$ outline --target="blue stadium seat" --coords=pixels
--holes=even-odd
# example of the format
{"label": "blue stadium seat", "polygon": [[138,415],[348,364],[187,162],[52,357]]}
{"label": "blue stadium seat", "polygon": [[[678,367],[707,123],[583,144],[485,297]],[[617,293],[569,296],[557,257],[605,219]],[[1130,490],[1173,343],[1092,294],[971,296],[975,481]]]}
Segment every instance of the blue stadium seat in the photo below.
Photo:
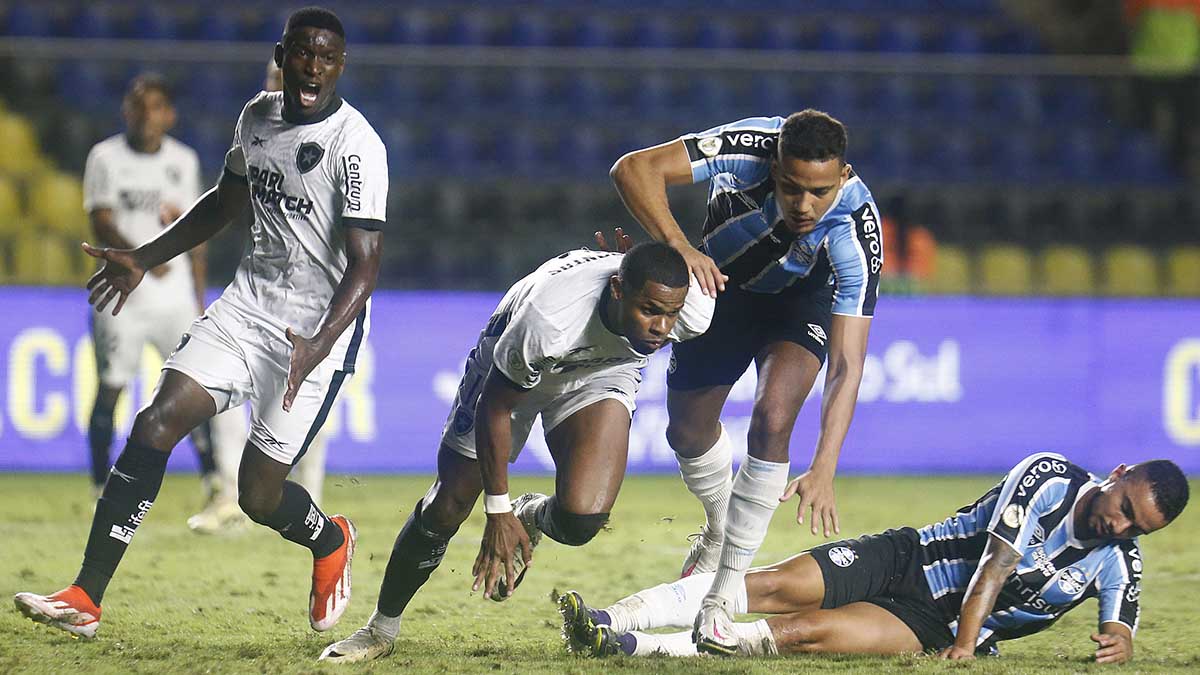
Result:
{"label": "blue stadium seat", "polygon": [[511,42],[514,46],[525,47],[546,47],[555,45],[555,38],[553,26],[544,13],[530,9],[518,13],[513,22],[511,37]]}
{"label": "blue stadium seat", "polygon": [[804,78],[798,78],[790,72],[771,72],[754,75],[750,83],[751,95],[760,116],[786,115],[801,109],[816,105],[809,96],[804,95],[798,88],[805,82]]}
{"label": "blue stadium seat", "polygon": [[614,103],[610,98],[611,89],[604,75],[600,72],[592,70],[585,71],[572,71],[566,75],[565,90],[568,106],[577,114],[584,117],[591,116],[602,116],[608,108],[612,107]]}
{"label": "blue stadium seat", "polygon": [[54,34],[54,28],[48,7],[38,2],[18,2],[10,5],[5,19],[5,33],[12,36],[23,37],[46,37]]}
{"label": "blue stadium seat", "polygon": [[238,39],[238,22],[233,14],[216,7],[209,7],[202,15],[196,26],[196,35],[197,39],[213,41],[234,41]]}
{"label": "blue stadium seat", "polygon": [[865,104],[869,111],[876,116],[898,119],[909,119],[916,115],[919,105],[919,92],[917,84],[911,76],[901,75],[889,75],[884,77]]}
{"label": "blue stadium seat", "polygon": [[903,128],[890,129],[878,136],[874,144],[869,148],[864,148],[864,152],[870,152],[870,159],[863,157],[868,165],[874,167],[878,175],[872,175],[872,179],[881,182],[887,180],[910,180],[913,169],[913,154],[910,134]]}
{"label": "blue stadium seat", "polygon": [[92,111],[108,111],[114,118],[124,87],[123,83],[114,83],[106,69],[100,64],[93,62],[64,61],[60,64],[56,80],[60,99],[70,101],[81,108]]}
{"label": "blue stadium seat", "polygon": [[614,16],[608,14],[596,12],[582,12],[575,16],[576,25],[573,37],[573,45],[579,47],[616,47],[623,46],[624,41],[623,31]]}
{"label": "blue stadium seat", "polygon": [[1034,36],[1029,32],[1015,26],[1009,26],[1002,28],[993,34],[988,42],[988,52],[1007,54],[1035,54],[1041,50]]}
{"label": "blue stadium seat", "polygon": [[553,89],[551,79],[546,71],[534,68],[520,68],[509,72],[510,79],[507,88],[508,98],[507,107],[519,114],[536,114],[549,106],[553,98],[551,93]]}
{"label": "blue stadium seat", "polygon": [[1099,99],[1089,82],[1073,78],[1056,78],[1044,83],[1043,99],[1046,103],[1047,114],[1053,119],[1074,123],[1086,122],[1103,114]]}
{"label": "blue stadium seat", "polygon": [[1030,76],[1011,76],[997,79],[993,84],[993,90],[988,97],[992,103],[991,109],[998,115],[1008,120],[1030,123],[1039,123],[1043,117],[1043,107],[1037,82]]}
{"label": "blue stadium seat", "polygon": [[635,20],[631,46],[637,48],[671,48],[680,46],[681,41],[679,19],[673,15],[658,13],[639,17]]}
{"label": "blue stadium seat", "polygon": [[483,46],[494,45],[499,42],[500,20],[496,15],[490,12],[477,10],[459,11],[455,20],[451,23],[448,35],[448,43],[466,46]]}
{"label": "blue stadium seat", "polygon": [[901,18],[884,22],[879,35],[876,49],[881,52],[902,53],[914,53],[922,51],[923,33],[921,24],[913,19]]}
{"label": "blue stadium seat", "polygon": [[136,11],[130,24],[130,37],[134,38],[160,40],[176,39],[180,36],[178,21],[174,7],[169,8],[159,5],[141,5]]}
{"label": "blue stadium seat", "polygon": [[408,176],[421,173],[424,167],[420,165],[421,154],[415,152],[415,143],[412,130],[407,124],[390,124],[382,128],[381,138],[387,149],[387,156],[390,174],[400,176]]}
{"label": "blue stadium seat", "polygon": [[445,38],[436,18],[429,12],[421,9],[412,9],[400,12],[394,16],[389,34],[391,42],[409,45],[429,45],[441,43]]}
{"label": "blue stadium seat", "polygon": [[1095,129],[1074,128],[1067,132],[1054,134],[1056,138],[1055,153],[1057,160],[1057,172],[1064,180],[1079,182],[1089,182],[1098,180],[1103,177],[1101,162],[1101,152],[1097,142]]}
{"label": "blue stadium seat", "polygon": [[741,46],[740,28],[733,20],[730,14],[718,12],[706,16],[702,18],[696,32],[693,47],[705,49],[734,49]]}
{"label": "blue stadium seat", "polygon": [[756,26],[753,34],[753,41],[747,44],[748,49],[781,50],[785,51],[802,49],[803,43],[803,34],[800,28],[798,18],[785,15],[776,17],[765,26]]}
{"label": "blue stadium seat", "polygon": [[954,54],[977,54],[985,52],[985,45],[983,37],[975,24],[968,21],[953,21],[942,27],[941,33],[933,42],[934,48],[938,51]]}
{"label": "blue stadium seat", "polygon": [[617,157],[608,151],[603,134],[595,126],[579,124],[569,127],[557,146],[563,149],[557,155],[562,158],[561,170],[565,173],[594,178],[602,175]]}
{"label": "blue stadium seat", "polygon": [[[682,107],[689,111],[699,119],[714,119],[720,117],[740,117],[740,113],[733,111],[737,100],[732,83],[718,71],[711,73],[694,73],[681,79],[681,85],[677,97]],[[761,115],[761,112],[751,111],[751,115]]]}
{"label": "blue stadium seat", "polygon": [[1112,164],[1115,181],[1129,181],[1150,185],[1170,182],[1172,176],[1167,159],[1163,157],[1153,139],[1143,131],[1135,130],[1128,130],[1123,132],[1117,146]]}
{"label": "blue stadium seat", "polygon": [[977,78],[973,76],[955,75],[943,78],[939,83],[936,95],[940,112],[948,119],[961,121],[973,119],[976,110],[980,105],[980,95]]}
{"label": "blue stadium seat", "polygon": [[69,19],[69,35],[74,38],[89,39],[104,39],[116,37],[116,32],[112,15],[113,10],[110,5],[99,3],[80,6],[73,16]]}
{"label": "blue stadium seat", "polygon": [[498,141],[497,156],[500,164],[506,172],[524,176],[533,176],[546,173],[548,168],[546,164],[547,157],[541,137],[538,132],[526,125],[519,125],[505,129],[503,133],[497,134]]}
{"label": "blue stadium seat", "polygon": [[835,18],[826,22],[819,31],[816,43],[816,48],[823,51],[846,52],[867,50],[868,44],[864,30],[859,21],[849,19]]}
{"label": "blue stadium seat", "polygon": [[438,131],[439,142],[430,144],[441,154],[437,157],[440,172],[456,175],[476,175],[482,171],[482,162],[486,160],[485,152],[469,127],[451,126]]}
{"label": "blue stadium seat", "polygon": [[845,73],[834,73],[825,77],[821,85],[816,87],[813,93],[814,97],[811,104],[804,105],[820,109],[838,118],[843,119],[851,117],[857,113],[859,95],[858,76]]}
{"label": "blue stadium seat", "polygon": [[672,113],[674,105],[672,82],[672,78],[661,72],[643,72],[638,78],[633,94],[633,100],[634,109],[641,115],[652,118],[659,118]]}
{"label": "blue stadium seat", "polygon": [[229,111],[235,108],[240,110],[241,104],[248,100],[251,94],[242,90],[235,81],[225,63],[194,68],[185,85],[177,92],[181,105],[200,110]]}
{"label": "blue stadium seat", "polygon": [[1038,157],[1036,136],[1028,130],[1017,127],[1007,127],[1002,133],[990,134],[982,133],[987,141],[982,159],[986,164],[983,170],[990,179],[998,182],[1019,183],[1027,184],[1037,182],[1048,173]]}

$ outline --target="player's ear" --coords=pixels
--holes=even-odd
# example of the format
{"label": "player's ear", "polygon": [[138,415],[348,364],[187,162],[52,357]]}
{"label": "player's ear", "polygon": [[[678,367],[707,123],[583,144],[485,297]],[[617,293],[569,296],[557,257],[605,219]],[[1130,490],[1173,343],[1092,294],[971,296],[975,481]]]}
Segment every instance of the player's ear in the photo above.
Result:
{"label": "player's ear", "polygon": [[1110,479],[1114,481],[1118,480],[1122,477],[1127,473],[1128,469],[1127,464],[1122,463],[1115,467],[1112,471],[1110,475]]}
{"label": "player's ear", "polygon": [[619,301],[622,299],[622,288],[620,279],[618,275],[614,274],[610,278],[609,282],[611,295],[614,300]]}
{"label": "player's ear", "polygon": [[841,177],[842,182],[846,181],[850,177],[850,173],[853,167],[847,162],[843,162]]}
{"label": "player's ear", "polygon": [[284,48],[281,42],[275,45],[273,57],[276,67],[282,69],[284,52]]}

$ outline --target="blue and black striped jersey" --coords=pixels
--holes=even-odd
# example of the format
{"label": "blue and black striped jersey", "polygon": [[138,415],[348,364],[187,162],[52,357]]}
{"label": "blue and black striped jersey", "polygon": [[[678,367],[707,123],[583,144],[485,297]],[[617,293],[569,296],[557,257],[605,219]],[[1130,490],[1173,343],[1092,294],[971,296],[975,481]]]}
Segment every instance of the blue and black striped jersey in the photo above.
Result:
{"label": "blue and black striped jersey", "polygon": [[1099,623],[1119,622],[1136,631],[1140,612],[1139,601],[1143,561],[1136,539],[1120,541],[1081,541],[1075,537],[1073,511],[1079,500],[1102,483],[1096,477],[1056,453],[1037,453],[1021,461],[1003,480],[974,503],[959,510],[955,516],[920,529],[925,576],[933,596],[947,616],[957,616],[990,532],[1023,556],[1006,581],[993,610],[980,633],[979,643],[1016,638],[1043,630],[1081,602],[1094,596],[1099,598]]}
{"label": "blue and black striped jersey", "polygon": [[883,259],[881,220],[872,196],[860,178],[852,173],[825,214],[810,233],[798,238],[785,227],[775,201],[770,165],[784,117],[745,119],[681,138],[690,158],[693,182],[710,181],[708,211],[701,248],[714,259],[733,284],[750,291],[775,294],[796,284],[834,285],[833,313],[855,316],[873,317]]}

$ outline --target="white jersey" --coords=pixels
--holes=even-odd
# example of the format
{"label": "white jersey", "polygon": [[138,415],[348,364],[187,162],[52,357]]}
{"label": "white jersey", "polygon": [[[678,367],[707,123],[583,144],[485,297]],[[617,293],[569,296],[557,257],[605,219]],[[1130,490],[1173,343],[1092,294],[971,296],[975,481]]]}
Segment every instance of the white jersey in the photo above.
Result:
{"label": "white jersey", "polygon": [[[130,146],[124,134],[117,134],[95,145],[88,154],[83,179],[84,192],[83,207],[88,213],[100,209],[111,209],[117,233],[135,247],[157,236],[165,227],[162,216],[165,207],[182,211],[190,207],[200,194],[200,165],[196,153],[188,146],[168,136],[164,138],[158,151],[151,153],[138,152]],[[193,303],[194,284],[189,256],[184,255],[169,261],[167,273],[161,277],[147,273],[138,288],[126,301],[129,308],[146,308],[168,306],[182,302]]]}
{"label": "white jersey", "polygon": [[[247,321],[261,327],[267,336],[284,341],[287,327],[304,336],[313,336],[322,324],[347,266],[344,226],[380,229],[385,221],[388,181],[388,170],[385,146],[367,120],[347,102],[338,100],[319,118],[296,123],[283,118],[283,92],[261,92],[248,102],[239,119],[225,165],[226,171],[248,180],[254,216],[247,248],[232,283],[208,311],[219,319]],[[346,362],[343,371],[353,371],[356,351],[369,328],[369,305],[337,341],[328,358]]]}
{"label": "white jersey", "polygon": [[[520,387],[568,391],[595,377],[614,370],[643,368],[649,357],[635,350],[627,339],[610,331],[601,320],[601,298],[611,276],[618,272],[624,254],[581,249],[568,252],[550,260],[514,285],[503,298],[485,332],[498,336],[493,351],[493,363],[503,374]],[[714,310],[714,300],[706,295],[693,283],[674,327],[667,338],[674,342],[695,338],[707,330]]]}

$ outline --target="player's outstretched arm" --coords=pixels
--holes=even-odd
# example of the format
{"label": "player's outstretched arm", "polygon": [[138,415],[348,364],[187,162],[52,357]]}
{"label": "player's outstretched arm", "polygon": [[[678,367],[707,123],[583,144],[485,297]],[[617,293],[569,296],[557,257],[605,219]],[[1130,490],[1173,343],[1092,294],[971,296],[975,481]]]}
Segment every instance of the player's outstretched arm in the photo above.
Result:
{"label": "player's outstretched arm", "polygon": [[478,555],[472,570],[474,577],[473,592],[482,588],[484,598],[491,597],[503,571],[509,597],[514,592],[516,576],[514,564],[517,548],[526,567],[532,562],[532,548],[527,534],[508,503],[508,476],[507,467],[512,445],[511,414],[528,391],[513,383],[493,366],[486,379],[476,407],[476,452],[485,495],[486,524]]}
{"label": "player's outstretched arm", "polygon": [[357,227],[345,227],[345,243],[347,258],[346,270],[334,293],[323,323],[315,335],[308,337],[300,336],[289,327],[285,334],[293,348],[289,366],[288,380],[282,406],[285,411],[289,411],[301,384],[318,364],[328,355],[336,341],[363,310],[376,285],[382,252],[382,231]]}
{"label": "player's outstretched arm", "polygon": [[1133,638],[1132,631],[1125,624],[1117,622],[1105,622],[1100,625],[1100,631],[1092,635],[1091,639],[1098,645],[1095,657],[1097,663],[1105,663],[1120,664],[1130,661],[1133,656]]}
{"label": "player's outstretched arm", "polygon": [[979,632],[991,611],[1007,577],[1015,568],[1022,555],[1009,544],[993,534],[988,534],[988,540],[978,566],[968,586],[960,613],[955,643],[941,652],[939,656],[946,659],[973,659]]}
{"label": "player's outstretched arm", "polygon": [[656,241],[667,243],[681,253],[705,294],[715,297],[718,291],[723,291],[727,278],[712,259],[691,245],[670,210],[666,189],[668,185],[692,184],[692,171],[687,151],[682,141],[677,140],[629,153],[618,159],[611,169],[610,174],[616,188],[630,213]]}
{"label": "player's outstretched arm", "polygon": [[811,508],[810,529],[815,536],[819,530],[827,537],[840,532],[833,483],[840,452],[854,413],[865,361],[871,318],[834,314],[831,321],[827,370],[822,403],[820,427],[817,445],[809,469],[791,482],[780,499],[784,501],[798,494],[797,523],[803,523],[806,511]]}

